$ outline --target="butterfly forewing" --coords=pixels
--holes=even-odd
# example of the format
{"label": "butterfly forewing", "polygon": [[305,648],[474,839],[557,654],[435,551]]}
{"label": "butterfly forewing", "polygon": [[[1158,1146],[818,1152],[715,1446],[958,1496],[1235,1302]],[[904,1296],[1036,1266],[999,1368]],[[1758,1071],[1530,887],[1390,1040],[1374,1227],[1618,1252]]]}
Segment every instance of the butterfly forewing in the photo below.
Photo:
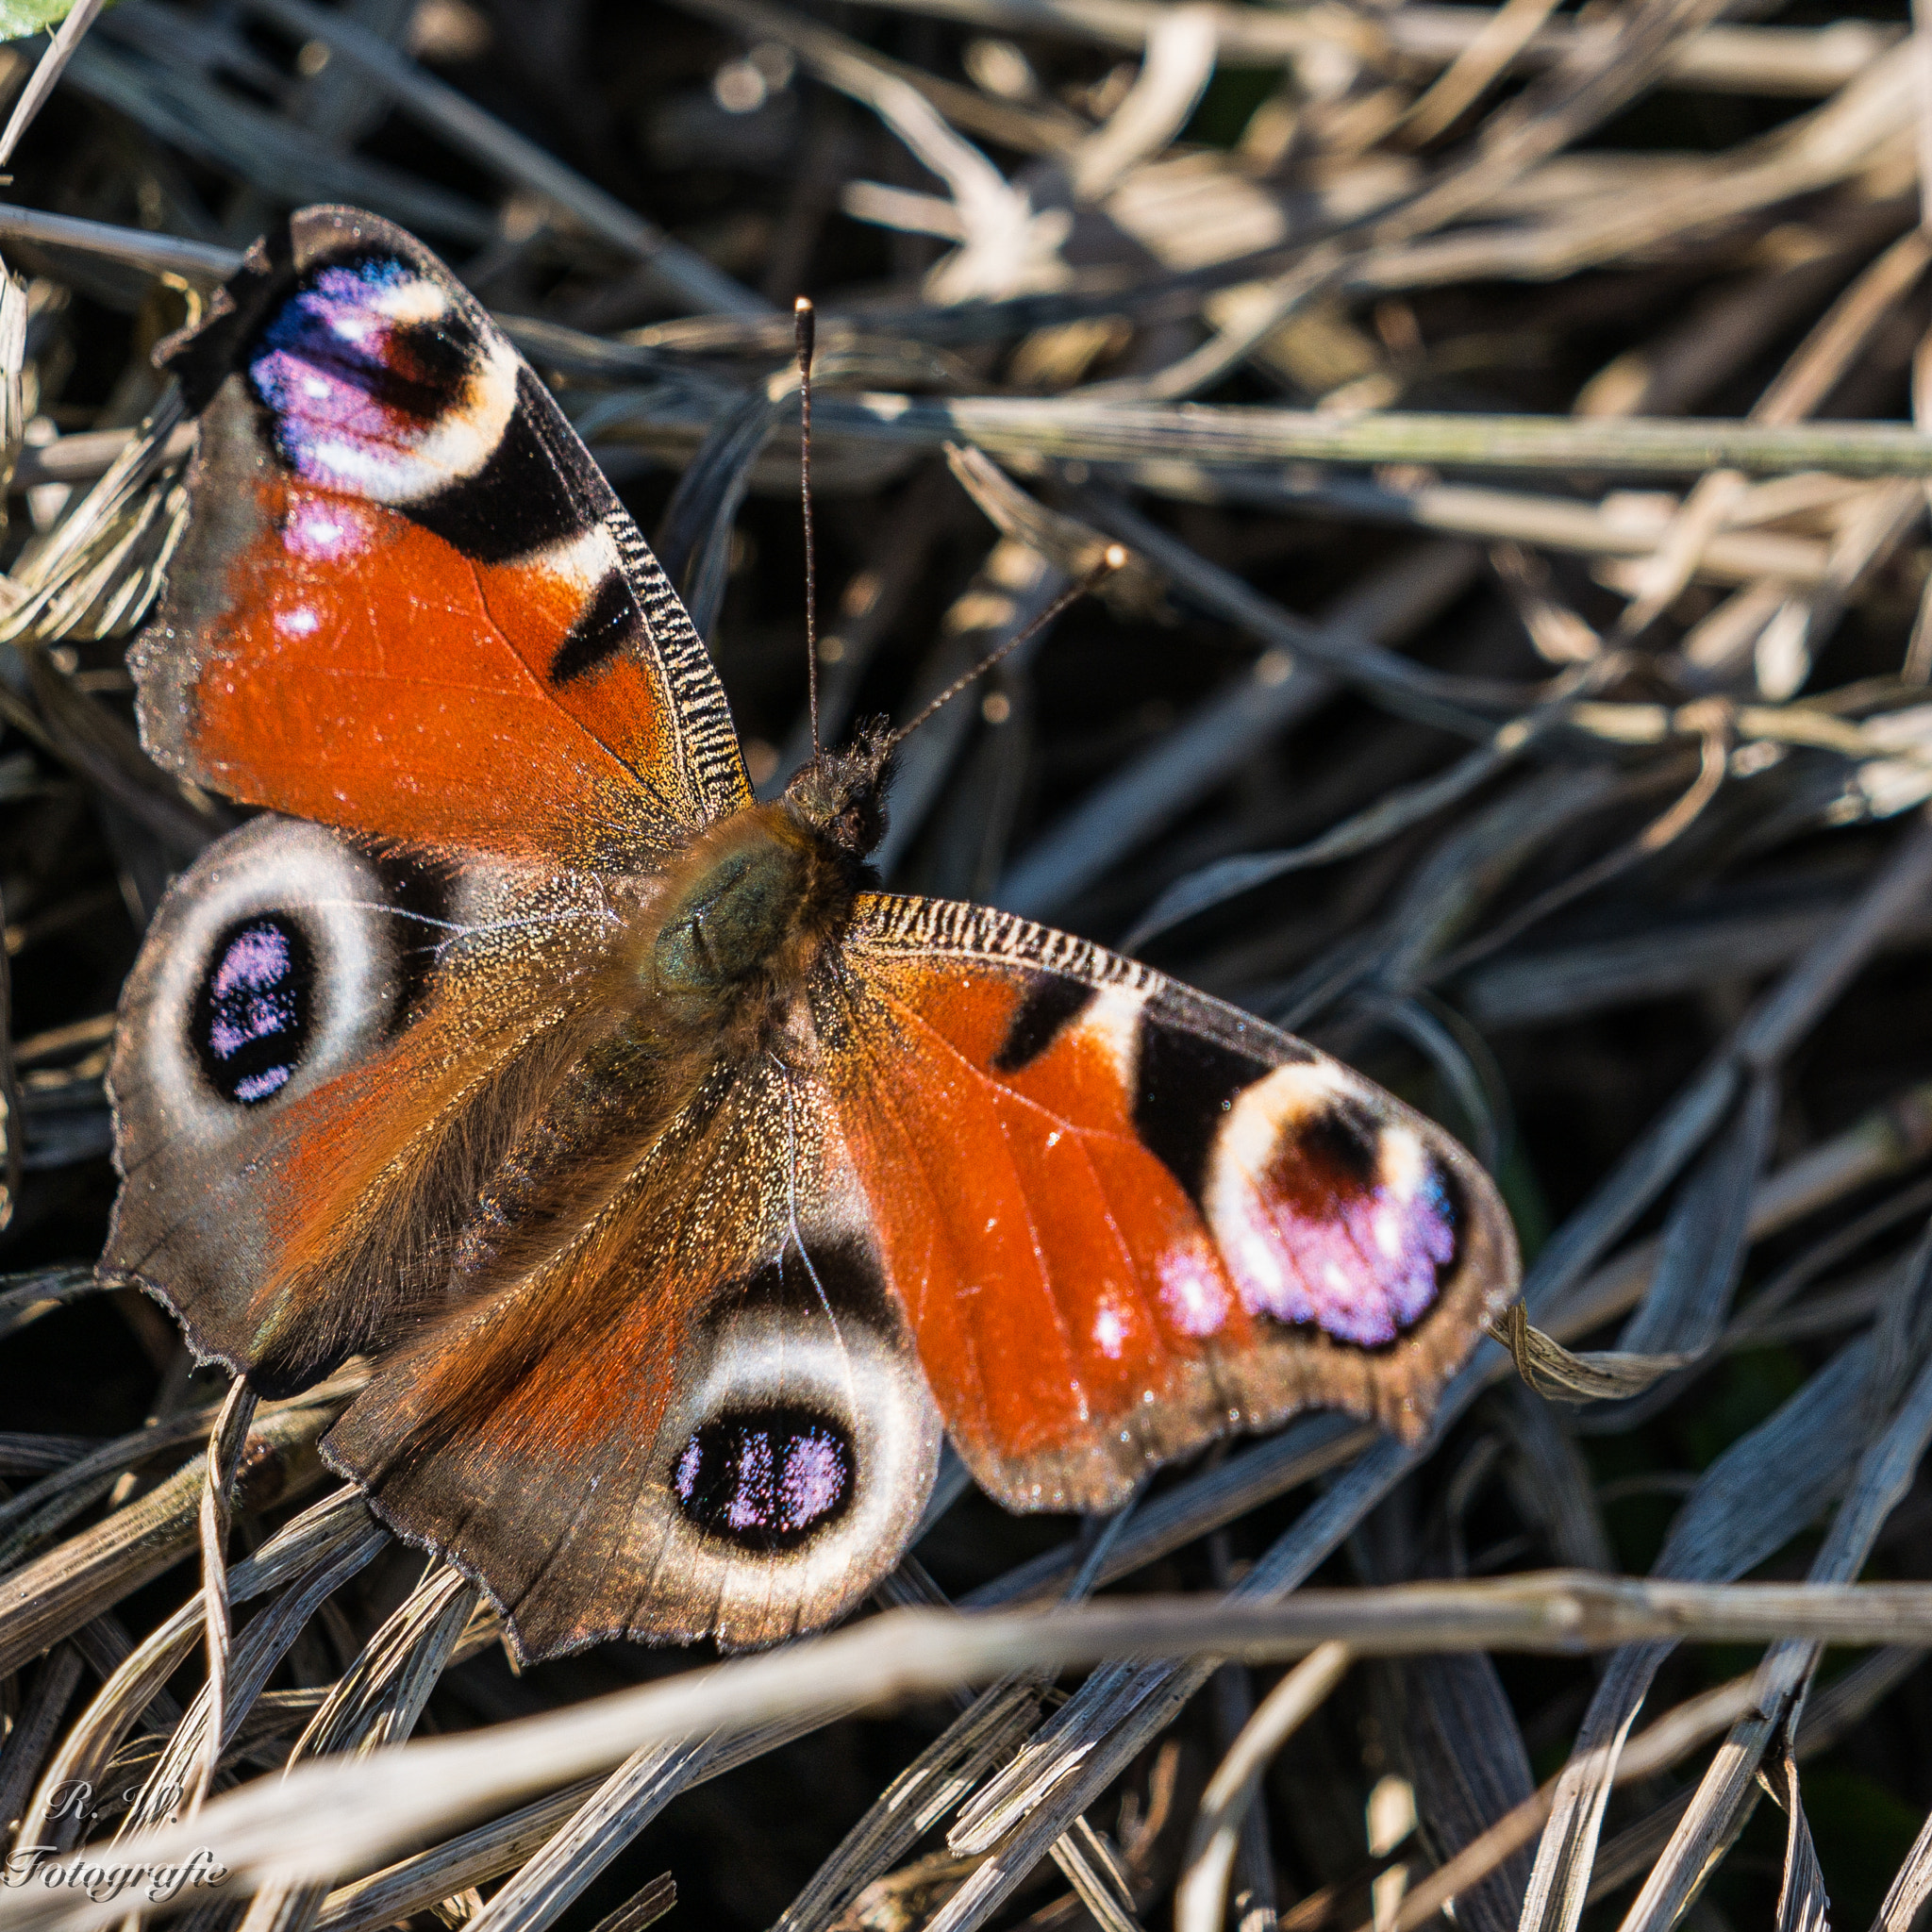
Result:
{"label": "butterfly forewing", "polygon": [[981,908],[880,895],[864,901],[819,1003],[828,1080],[878,1225],[887,1266],[950,1432],[981,1483],[1014,1507],[1096,1508],[1118,1505],[1150,1466],[1230,1429],[1265,1426],[1307,1405],[1340,1406],[1412,1438],[1424,1428],[1441,1382],[1515,1291],[1514,1233],[1489,1180],[1452,1138],[1355,1073],[1292,1038],[1095,946]]}
{"label": "butterfly forewing", "polygon": [[308,209],[256,250],[209,321],[163,350],[200,422],[190,483],[193,514],[171,571],[160,617],[132,653],[146,743],[165,763],[232,797],[365,833],[475,846],[608,870],[630,870],[749,798],[724,698],[703,646],[660,569],[551,397],[486,314],[433,257],[399,229],[349,209]]}

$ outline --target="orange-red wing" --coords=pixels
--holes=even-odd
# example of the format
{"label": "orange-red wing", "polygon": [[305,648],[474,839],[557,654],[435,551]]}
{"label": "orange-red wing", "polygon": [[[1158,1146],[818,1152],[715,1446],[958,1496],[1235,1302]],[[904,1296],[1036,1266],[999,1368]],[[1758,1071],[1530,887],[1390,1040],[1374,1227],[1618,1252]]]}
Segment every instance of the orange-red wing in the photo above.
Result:
{"label": "orange-red wing", "polygon": [[633,870],[749,797],[726,708],[708,657],[669,583],[556,404],[485,313],[421,243],[375,217],[325,208],[302,212],[252,254],[208,322],[163,351],[200,423],[190,483],[192,510],[157,621],[131,653],[147,745],[167,765],[230,796],[363,833],[471,845],[601,870]]}
{"label": "orange-red wing", "polygon": [[1511,1227],[1488,1178],[1451,1137],[1354,1073],[1278,1031],[1100,949],[983,908],[880,896],[866,899],[817,1006],[824,1066],[891,1279],[951,1435],[984,1487],[1014,1507],[1091,1508],[1117,1505],[1147,1467],[1234,1427],[1262,1427],[1305,1406],[1339,1406],[1413,1437],[1481,1328],[1515,1293],[1518,1262]]}

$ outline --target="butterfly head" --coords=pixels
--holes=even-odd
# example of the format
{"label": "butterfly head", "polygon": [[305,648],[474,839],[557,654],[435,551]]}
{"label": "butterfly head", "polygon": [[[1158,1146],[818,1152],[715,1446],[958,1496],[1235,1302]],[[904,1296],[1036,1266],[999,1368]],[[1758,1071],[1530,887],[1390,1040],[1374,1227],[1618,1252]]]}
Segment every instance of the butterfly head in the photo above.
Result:
{"label": "butterfly head", "polygon": [[840,850],[855,858],[862,858],[877,845],[886,831],[885,791],[891,776],[891,761],[897,740],[883,718],[860,725],[850,747],[842,752],[821,751],[791,779],[783,797],[791,813]]}

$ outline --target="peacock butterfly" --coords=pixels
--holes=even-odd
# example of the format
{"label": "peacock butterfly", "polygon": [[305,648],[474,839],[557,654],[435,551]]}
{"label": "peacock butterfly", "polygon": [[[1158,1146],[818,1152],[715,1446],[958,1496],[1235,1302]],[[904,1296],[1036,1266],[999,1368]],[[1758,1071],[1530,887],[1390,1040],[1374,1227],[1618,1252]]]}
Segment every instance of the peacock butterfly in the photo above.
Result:
{"label": "peacock butterfly", "polygon": [[1454,1140],[1343,1065],[1132,960],[996,910],[876,891],[864,859],[882,833],[891,741],[879,728],[811,761],[774,803],[754,803],[715,673],[670,583],[552,398],[465,290],[412,238],[365,213],[307,209],[256,248],[201,325],[161,350],[199,424],[188,521],[157,620],[131,649],[144,742],[168,768],[264,812],[215,843],[170,890],[125,989],[111,1074],[122,1186],[103,1267],[169,1306],[199,1353],[280,1396],[362,1355],[374,1371],[323,1445],[392,1528],[478,1579],[529,1658],[613,1637],[762,1643],[836,1619],[897,1562],[930,1491],[943,1430],[984,1489],[1013,1509],[1106,1510],[1151,1468],[1222,1434],[1333,1405],[1410,1436],[1518,1276],[1514,1236],[1490,1180]]}

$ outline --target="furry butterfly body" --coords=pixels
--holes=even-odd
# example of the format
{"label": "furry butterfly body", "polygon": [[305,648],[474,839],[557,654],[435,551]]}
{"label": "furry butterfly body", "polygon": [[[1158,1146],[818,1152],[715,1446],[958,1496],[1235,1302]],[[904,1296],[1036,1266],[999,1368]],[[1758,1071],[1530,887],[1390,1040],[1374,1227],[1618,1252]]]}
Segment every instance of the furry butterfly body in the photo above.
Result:
{"label": "furry butterfly body", "polygon": [[200,420],[190,523],[158,621],[132,652],[149,749],[182,774],[269,810],[214,846],[171,891],[129,982],[111,1076],[124,1186],[104,1265],[165,1300],[202,1353],[282,1393],[360,1354],[373,1373],[324,1446],[397,1529],[478,1577],[532,1657],[612,1636],[765,1642],[841,1614],[896,1561],[924,1506],[944,1432],[987,1490],[1012,1507],[1113,1507],[1153,1466],[1221,1434],[1334,1404],[1410,1435],[1517,1277],[1513,1237],[1489,1181],[1449,1136],[1314,1049],[1124,958],[988,908],[882,893],[863,863],[881,832],[891,744],[882,733],[812,761],[774,803],[753,803],[710,663],[661,572],[548,395],[449,274],[407,235],[350,210],[314,209],[257,250],[210,321],[166,351]]}

